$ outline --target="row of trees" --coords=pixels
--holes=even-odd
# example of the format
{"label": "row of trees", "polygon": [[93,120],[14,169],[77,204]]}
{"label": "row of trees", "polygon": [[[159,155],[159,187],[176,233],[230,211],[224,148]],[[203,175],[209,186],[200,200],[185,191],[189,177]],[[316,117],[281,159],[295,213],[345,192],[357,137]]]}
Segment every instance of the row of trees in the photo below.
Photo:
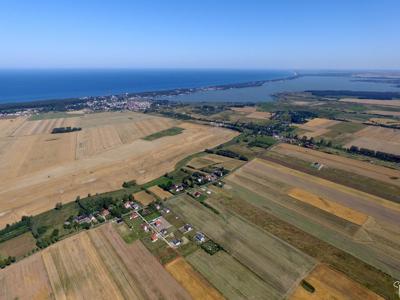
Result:
{"label": "row of trees", "polygon": [[348,150],[348,152],[352,153],[361,154],[366,156],[373,157],[383,160],[393,162],[400,163],[400,155],[393,154],[380,151],[376,151],[364,148],[360,148],[355,146],[351,146]]}

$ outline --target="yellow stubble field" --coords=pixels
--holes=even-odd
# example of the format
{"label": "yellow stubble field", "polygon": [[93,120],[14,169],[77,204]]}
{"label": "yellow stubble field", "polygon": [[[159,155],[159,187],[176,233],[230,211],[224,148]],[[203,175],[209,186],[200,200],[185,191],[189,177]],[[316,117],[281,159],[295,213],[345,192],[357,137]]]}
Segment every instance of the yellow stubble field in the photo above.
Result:
{"label": "yellow stubble field", "polygon": [[[121,188],[122,182],[132,180],[142,183],[152,180],[172,170],[177,162],[189,155],[225,142],[237,135],[235,132],[220,128],[181,122],[175,120],[136,113],[119,113],[115,112],[84,115],[78,118],[70,118],[77,126],[82,127],[82,131],[62,134],[43,133],[43,129],[37,129],[37,122],[51,121],[53,125],[58,123],[53,120],[27,121],[27,119],[15,121],[16,128],[7,136],[0,138],[0,227],[18,220],[24,215],[34,215],[54,207],[56,203],[73,201],[78,195],[82,197],[88,194],[100,193]],[[184,129],[182,133],[175,136],[164,137],[153,141],[146,141],[139,138],[177,125]],[[33,131],[23,135],[13,135],[18,130],[26,132],[30,124],[35,127]],[[11,126],[8,120],[4,127]]]}

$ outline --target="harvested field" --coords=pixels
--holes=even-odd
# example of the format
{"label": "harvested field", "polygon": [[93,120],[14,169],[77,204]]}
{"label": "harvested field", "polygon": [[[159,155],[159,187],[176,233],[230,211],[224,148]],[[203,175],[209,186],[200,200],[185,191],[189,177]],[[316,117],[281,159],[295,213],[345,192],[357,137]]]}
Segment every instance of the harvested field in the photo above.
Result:
{"label": "harvested field", "polygon": [[367,121],[370,123],[379,125],[392,126],[400,126],[400,120],[393,119],[387,118],[371,118]]}
{"label": "harvested field", "polygon": [[152,194],[148,193],[145,191],[139,191],[141,192],[134,193],[133,196],[135,200],[140,202],[143,206],[146,206],[155,201],[156,199]]}
{"label": "harvested field", "polygon": [[86,231],[62,241],[34,255],[15,264],[0,272],[0,299],[7,299],[47,299],[53,298],[60,299],[190,299],[189,295],[178,283],[157,261],[144,246],[140,241],[127,245],[109,223],[94,230]]}
{"label": "harvested field", "polygon": [[[53,208],[57,202],[73,201],[78,195],[82,197],[90,193],[94,194],[119,189],[124,181],[135,180],[139,183],[148,182],[174,169],[176,163],[189,155],[220,144],[233,138],[237,133],[225,129],[188,123],[136,113],[100,113],[62,119],[49,119],[37,121],[18,121],[23,123],[19,127],[16,136],[0,137],[0,227],[18,220],[24,215],[34,215]],[[68,122],[76,120],[83,131],[56,135],[39,133],[48,131],[36,124],[50,124],[49,122]],[[181,134],[151,141],[144,141],[140,138],[169,127],[173,124],[185,129]]]}
{"label": "harvested field", "polygon": [[[343,206],[348,207],[379,219],[399,225],[400,205],[391,202],[387,200],[344,186],[304,173],[267,161],[259,159],[255,159],[241,168],[236,172],[228,177],[232,181],[240,183],[241,178],[253,179],[255,185],[264,181],[278,182],[286,191],[293,187],[301,188],[317,195],[321,197],[329,199]],[[249,184],[248,179],[245,184]]]}
{"label": "harvested field", "polygon": [[400,100],[385,100],[367,99],[347,98],[343,98],[339,101],[346,102],[354,103],[367,104],[376,105],[387,106],[400,107]]}
{"label": "harvested field", "polygon": [[310,270],[314,263],[312,259],[274,236],[255,228],[241,219],[233,215],[220,216],[216,214],[196,201],[187,196],[183,196],[178,198],[170,199],[167,203],[176,214],[186,220],[190,220],[191,224],[198,228],[213,240],[219,244],[236,259],[264,280],[266,287],[269,291],[268,295],[272,298],[276,298],[283,297],[297,280],[309,270]]}
{"label": "harvested field", "polygon": [[[324,230],[322,226],[314,223],[290,210],[284,209],[271,201],[267,201],[267,198],[262,198],[238,186],[234,185],[226,184],[224,189],[213,188],[214,193],[210,203],[220,210],[227,210],[237,214],[249,222],[275,235],[319,261],[319,262],[327,264],[342,272],[352,279],[356,281],[388,299],[395,299],[392,286],[395,279],[364,262],[352,255],[332,245],[325,241],[331,235],[335,237],[339,236],[339,234],[330,230]],[[360,248],[361,253],[366,252],[366,248],[363,243]],[[305,231],[317,232],[316,237]],[[317,229],[314,231],[310,230],[313,228]],[[346,239],[344,243],[349,243]]]}
{"label": "harvested field", "polygon": [[246,106],[244,107],[231,107],[231,110],[242,113],[244,113],[246,118],[255,119],[268,119],[270,118],[272,114],[270,112],[258,111],[257,112],[257,108],[253,106]]}
{"label": "harvested field", "polygon": [[197,158],[193,158],[187,165],[188,166],[195,169],[199,169],[198,170],[215,164],[217,163],[213,160],[203,157],[195,157]]}
{"label": "harvested field", "polygon": [[216,166],[222,166],[226,169],[230,171],[244,164],[244,162],[240,160],[214,154],[207,154],[207,155],[199,157],[197,157],[191,160],[187,165],[193,168],[197,169],[201,169],[206,167],[215,165]]}
{"label": "harvested field", "polygon": [[25,136],[43,134],[50,134],[52,130],[57,127],[76,127],[79,121],[79,118],[59,118],[55,119],[49,119],[33,121],[26,121],[13,132],[12,136]]}
{"label": "harvested field", "polygon": [[173,195],[167,191],[164,190],[158,186],[153,186],[147,189],[157,197],[163,200],[166,199],[170,198]]}
{"label": "harvested field", "polygon": [[[240,194],[243,199],[297,227],[349,253],[383,271],[395,277],[400,276],[400,239],[395,236],[391,239],[391,227],[397,228],[399,221],[399,205],[377,197],[316,177],[281,166],[271,162],[255,159],[227,177],[226,189],[234,187],[235,193]],[[287,195],[288,191],[295,187],[305,190],[340,205],[373,217],[368,219],[362,226],[355,224],[326,211],[306,204],[302,201],[295,200]],[[367,225],[373,220],[371,226]]]}
{"label": "harvested field", "polygon": [[263,299],[267,294],[270,299],[280,298],[275,294],[271,294],[271,292],[264,282],[247,268],[240,263],[225,252],[221,251],[211,256],[202,250],[199,250],[188,256],[187,259],[191,265],[219,290],[227,299]]}
{"label": "harvested field", "polygon": [[26,118],[24,117],[17,117],[19,118],[7,119],[0,119],[0,137],[5,137],[12,136],[15,130],[20,126],[26,121]]}
{"label": "harvested field", "polygon": [[288,195],[298,200],[302,201],[320,209],[328,212],[353,223],[362,226],[367,220],[368,216],[355,210],[349,208],[336,203],[327,199],[325,199],[309,192],[299,188],[294,188],[288,191]]}
{"label": "harvested field", "polygon": [[389,153],[400,155],[400,129],[395,129],[387,128],[376,126],[367,126],[366,128],[358,132],[353,135],[353,140],[346,144],[345,147],[358,146],[356,147],[362,148]]}
{"label": "harvested field", "polygon": [[381,110],[369,110],[367,111],[366,112],[366,113],[373,114],[381,115],[386,116],[393,116],[400,117],[400,111],[391,111],[387,110],[389,111]]}
{"label": "harvested field", "polygon": [[325,265],[318,265],[304,280],[312,286],[315,290],[314,292],[310,292],[300,285],[290,297],[291,300],[307,300],[334,299],[363,300],[372,300],[385,299],[348,278],[343,274],[330,268]]}
{"label": "harvested field", "polygon": [[321,163],[326,167],[341,169],[353,173],[372,178],[384,182],[400,186],[400,171],[364,162],[357,160],[318,151],[289,144],[280,144],[272,149],[273,151],[282,154],[310,162],[310,163],[315,162]]}
{"label": "harvested field", "polygon": [[306,132],[302,134],[308,138],[314,137],[317,137],[326,133],[329,132],[329,127],[340,123],[340,121],[331,120],[327,119],[319,118],[315,118],[311,120],[304,124],[298,125],[299,128],[305,130]]}
{"label": "harvested field", "polygon": [[186,289],[194,300],[199,299],[211,300],[216,299],[220,300],[224,299],[221,295],[211,284],[190,266],[183,258],[179,257],[165,266],[166,270]]}
{"label": "harvested field", "polygon": [[112,299],[124,299],[116,283],[112,278],[95,247],[91,242],[87,233],[82,233],[59,243],[46,249],[42,254],[43,260],[49,275],[51,285],[56,299]]}
{"label": "harvested field", "polygon": [[31,232],[27,232],[17,237],[11,239],[7,241],[0,243],[0,257],[6,257],[10,256],[17,257],[17,258],[25,255],[35,248],[36,248],[36,241],[32,235]]}
{"label": "harvested field", "polygon": [[10,266],[3,270],[0,270],[0,299],[40,300],[45,299],[54,299],[54,297],[47,272],[40,253],[37,253],[17,263]]}
{"label": "harvested field", "polygon": [[190,295],[187,292],[163,267],[149,251],[145,247],[139,240],[129,245],[125,243],[114,229],[110,223],[95,230],[89,231],[89,235],[92,242],[95,246],[102,260],[112,275],[118,287],[124,287],[122,290],[125,299],[190,299]]}

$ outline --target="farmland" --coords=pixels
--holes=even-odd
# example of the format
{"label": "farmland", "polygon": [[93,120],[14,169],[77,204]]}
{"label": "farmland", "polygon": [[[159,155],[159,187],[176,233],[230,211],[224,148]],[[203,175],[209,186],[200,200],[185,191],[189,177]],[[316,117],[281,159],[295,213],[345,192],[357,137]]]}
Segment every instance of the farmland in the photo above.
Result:
{"label": "farmland", "polygon": [[353,136],[352,140],[345,145],[346,147],[355,146],[361,148],[365,148],[373,150],[378,151],[400,155],[400,129],[396,129],[380,127],[376,126],[369,126],[364,129],[355,133]]}
{"label": "farmland", "polygon": [[116,299],[152,299],[160,297],[172,299],[190,299],[189,295],[157,261],[139,241],[127,246],[111,226],[102,226],[104,227],[88,232],[84,232],[63,241],[14,265],[7,269],[0,272],[0,295],[2,299],[35,299],[54,298],[59,299],[72,298],[77,299],[81,298]]}
{"label": "farmland", "polygon": [[400,100],[385,100],[367,99],[347,98],[343,98],[339,101],[343,102],[356,103],[366,104],[370,104],[382,106],[396,107],[400,107]]}
{"label": "farmland", "polygon": [[[76,197],[105,192],[118,189],[124,181],[135,180],[139,183],[150,181],[172,170],[177,162],[189,155],[229,140],[237,133],[224,129],[204,126],[136,113],[116,113],[98,113],[59,119],[55,118],[30,121],[22,118],[0,121],[0,126],[5,128],[6,136],[0,137],[0,226],[16,221],[23,215],[37,214],[54,207],[55,203],[73,201]],[[145,142],[141,138],[176,125],[184,129],[180,134]],[[52,135],[48,132],[57,126],[67,126],[67,124],[81,127],[82,131],[56,135]]]}
{"label": "farmland", "polygon": [[400,186],[400,171],[360,161],[332,154],[322,152],[287,144],[280,144],[272,150],[272,151],[280,154],[285,155],[312,163],[313,162],[319,162],[328,168],[339,169],[352,173],[367,177],[390,184]]}
{"label": "farmland", "polygon": [[[320,224],[312,221],[307,221],[303,216],[292,211],[276,205],[272,201],[268,202],[266,198],[262,198],[248,190],[229,182],[223,189],[213,188],[213,196],[207,200],[211,205],[215,207],[220,211],[228,210],[232,213],[236,213],[252,224],[282,239],[298,249],[314,258],[318,261],[329,265],[345,274],[348,277],[388,299],[395,299],[394,291],[392,287],[394,278],[380,271],[350,254],[326,242],[326,236],[331,235],[337,235],[338,233],[322,228]],[[315,236],[308,233],[304,230],[316,235]]]}
{"label": "farmland", "polygon": [[156,185],[151,187],[147,190],[149,191],[153,194],[158,198],[162,200],[170,198],[173,195],[167,191],[166,191],[162,189],[158,186],[157,187]]}
{"label": "farmland", "polygon": [[257,111],[257,108],[255,107],[246,106],[244,107],[232,107],[231,110],[234,110],[232,111],[243,113],[246,118],[253,119],[268,119],[271,117],[271,113],[262,111]]}
{"label": "farmland", "polygon": [[181,197],[168,200],[168,205],[181,217],[188,220],[198,228],[204,232],[213,240],[219,244],[237,260],[263,279],[271,297],[279,298],[285,295],[297,279],[305,274],[314,264],[313,260],[299,251],[291,247],[274,236],[266,233],[250,225],[241,219],[233,215],[220,216],[188,197]]}
{"label": "farmland", "polygon": [[194,158],[187,164],[190,167],[196,169],[200,169],[211,166],[215,166],[219,167],[221,166],[230,171],[242,165],[243,165],[244,162],[239,160],[224,156],[213,154],[208,154],[206,155]]}
{"label": "farmland", "polygon": [[338,299],[373,300],[384,299],[364,287],[347,278],[342,274],[324,265],[318,265],[305,279],[306,282],[312,286],[315,290],[314,292],[308,292],[305,288],[300,285],[290,297],[291,300],[328,299]]}
{"label": "farmland", "polygon": [[223,298],[218,291],[217,291],[197,272],[182,258],[178,258],[173,261],[169,263],[165,266],[167,271],[188,291],[193,299],[221,300],[225,298]]}
{"label": "farmland", "polygon": [[139,201],[142,205],[146,206],[150,204],[152,202],[156,200],[156,198],[146,191],[142,191],[138,192],[133,195],[135,200]]}
{"label": "farmland", "polygon": [[314,138],[329,132],[330,127],[340,123],[341,122],[327,119],[318,118],[314,118],[306,123],[298,126],[301,129],[305,131],[306,132],[302,134],[308,137],[309,138],[314,137]]}
{"label": "farmland", "polygon": [[[355,256],[377,268],[393,276],[398,277],[400,273],[400,255],[398,246],[400,241],[396,238],[390,239],[392,232],[391,226],[398,226],[399,206],[386,200],[300,172],[269,162],[256,159],[246,165],[228,177],[228,183],[235,187],[235,192],[248,201],[289,223]],[[346,207],[369,217],[365,223],[361,226],[330,213],[315,206],[305,203],[289,196],[290,190],[295,187],[303,189],[320,197],[334,202],[342,207]]]}
{"label": "farmland", "polygon": [[16,257],[20,257],[24,255],[29,252],[36,247],[36,240],[35,240],[30,232],[27,232],[17,237],[4,242],[0,243],[0,258],[3,257],[13,256]]}
{"label": "farmland", "polygon": [[248,269],[228,254],[221,251],[211,256],[205,252],[199,250],[189,256],[188,260],[194,267],[200,273],[210,282],[228,299],[248,299],[252,297],[256,299],[262,299],[265,295],[269,295],[271,299],[280,297],[276,294],[272,294],[270,289],[265,284],[263,281]]}

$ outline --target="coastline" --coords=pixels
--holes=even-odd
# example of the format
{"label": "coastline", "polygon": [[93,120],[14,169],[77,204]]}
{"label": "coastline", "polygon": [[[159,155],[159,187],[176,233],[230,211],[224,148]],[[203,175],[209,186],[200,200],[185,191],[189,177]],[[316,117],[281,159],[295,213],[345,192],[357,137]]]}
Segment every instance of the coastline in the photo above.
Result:
{"label": "coastline", "polygon": [[292,72],[295,74],[286,77],[271,79],[244,82],[238,83],[218,85],[214,85],[192,88],[180,88],[164,90],[159,90],[139,92],[128,92],[111,95],[90,96],[82,97],[48,99],[18,102],[10,102],[0,103],[0,110],[21,109],[30,109],[51,106],[55,106],[59,107],[65,105],[71,105],[82,104],[88,101],[99,99],[103,100],[110,99],[113,97],[119,100],[127,100],[127,98],[141,98],[149,100],[153,100],[154,98],[175,96],[192,94],[197,92],[206,91],[219,91],[233,89],[237,89],[261,86],[269,82],[276,82],[296,79],[302,76],[308,76],[306,75],[302,75],[296,72]]}

